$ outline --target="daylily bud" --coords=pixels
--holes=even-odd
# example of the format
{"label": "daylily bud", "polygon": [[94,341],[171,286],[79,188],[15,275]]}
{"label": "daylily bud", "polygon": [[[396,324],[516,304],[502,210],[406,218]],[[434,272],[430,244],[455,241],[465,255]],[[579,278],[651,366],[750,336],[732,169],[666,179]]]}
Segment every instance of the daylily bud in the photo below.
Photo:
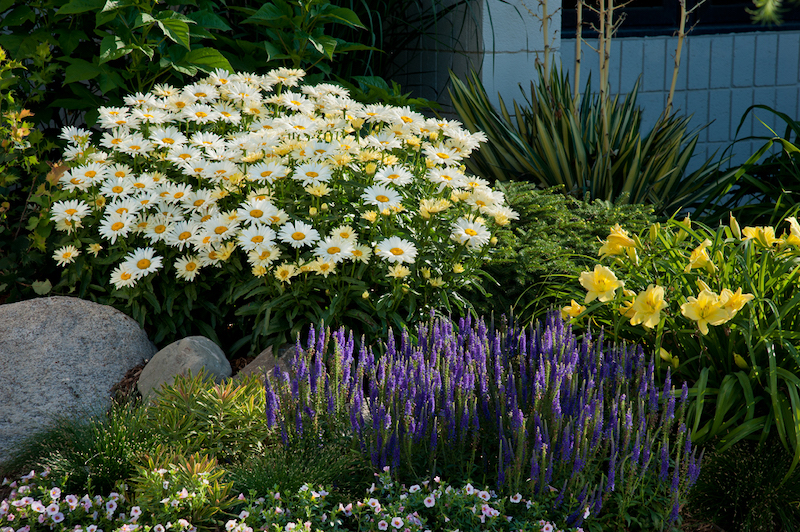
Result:
{"label": "daylily bud", "polygon": [[734,353],[734,359],[735,363],[740,369],[745,370],[749,369],[749,366],[745,360],[742,356],[736,353]]}
{"label": "daylily bud", "polygon": [[649,238],[651,242],[651,243],[655,243],[657,241],[660,230],[660,225],[659,223],[655,223],[650,226],[649,231]]}
{"label": "daylily bud", "polygon": [[674,369],[678,369],[679,365],[680,365],[679,358],[680,357],[675,356],[673,357],[672,358],[672,365]]}
{"label": "daylily bud", "polygon": [[362,293],[361,297],[366,300],[367,299],[370,297],[369,291],[366,291],[366,290]]}
{"label": "daylily bud", "polygon": [[659,348],[659,355],[661,359],[667,362],[672,362],[673,358],[670,353],[663,348]]}
{"label": "daylily bud", "polygon": [[741,239],[741,230],[739,224],[731,212],[730,215],[730,220],[729,225],[732,233],[735,238]]}

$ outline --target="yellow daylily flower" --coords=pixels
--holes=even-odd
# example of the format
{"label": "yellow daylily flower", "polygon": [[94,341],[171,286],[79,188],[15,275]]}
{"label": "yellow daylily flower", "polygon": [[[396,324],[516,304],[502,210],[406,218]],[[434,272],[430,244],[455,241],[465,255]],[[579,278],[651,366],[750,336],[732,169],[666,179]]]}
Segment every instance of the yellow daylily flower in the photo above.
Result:
{"label": "yellow daylily flower", "polygon": [[729,312],[723,307],[719,297],[717,294],[708,290],[702,290],[697,297],[689,297],[686,303],[681,305],[681,311],[684,316],[697,322],[698,327],[703,335],[708,334],[708,325],[719,325],[729,320],[731,316]]}
{"label": "yellow daylily flower", "polygon": [[637,294],[633,291],[628,289],[623,289],[623,293],[626,298],[631,298],[622,302],[622,306],[618,309],[621,315],[627,318],[632,318],[634,315],[633,304]]}
{"label": "yellow daylily flower", "polygon": [[615,224],[611,229],[610,233],[603,245],[598,252],[602,259],[607,256],[618,255],[626,251],[626,248],[634,248],[636,244],[634,240],[629,236],[627,231],[618,224]]}
{"label": "yellow daylily flower", "polygon": [[579,282],[588,291],[584,303],[588,303],[596,299],[602,302],[610,301],[614,296],[615,291],[624,285],[624,281],[619,281],[613,272],[607,267],[597,264],[592,272],[588,271],[580,273]]}
{"label": "yellow daylily flower", "polygon": [[737,312],[743,308],[745,304],[754,299],[754,294],[742,294],[742,290],[740,286],[735,293],[726,288],[721,291],[720,298],[723,308],[728,311],[732,318]]}
{"label": "yellow daylily flower", "polygon": [[575,318],[579,315],[586,310],[586,307],[577,303],[574,299],[572,299],[570,305],[566,306],[561,309],[561,313],[562,319]]}
{"label": "yellow daylily flower", "polygon": [[774,228],[770,226],[758,226],[756,227],[745,227],[742,231],[745,240],[755,240],[763,246],[768,248],[777,243],[782,243],[782,239],[776,237]]}
{"label": "yellow daylily flower", "polygon": [[800,247],[800,224],[795,217],[789,217],[785,219],[790,223],[790,235],[787,237],[785,237],[785,243],[799,247]]}
{"label": "yellow daylily flower", "polygon": [[700,245],[691,252],[689,260],[690,262],[683,271],[688,272],[696,268],[705,268],[710,273],[716,270],[716,266],[712,263],[709,255],[707,249],[712,243],[709,239],[705,239]]}
{"label": "yellow daylily flower", "polygon": [[633,315],[630,321],[631,325],[636,325],[640,324],[649,329],[657,326],[660,321],[660,312],[669,305],[664,299],[664,287],[650,284],[646,290],[637,296],[632,306]]}

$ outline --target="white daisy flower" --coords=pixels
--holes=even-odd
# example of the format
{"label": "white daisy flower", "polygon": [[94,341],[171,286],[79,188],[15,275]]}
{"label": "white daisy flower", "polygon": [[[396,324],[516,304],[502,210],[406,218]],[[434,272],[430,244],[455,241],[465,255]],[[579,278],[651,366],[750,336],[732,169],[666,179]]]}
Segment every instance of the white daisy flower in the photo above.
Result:
{"label": "white daisy flower", "polygon": [[132,155],[145,155],[153,149],[153,143],[146,139],[141,134],[133,134],[124,139],[117,147],[120,152]]}
{"label": "white daisy flower", "polygon": [[440,194],[445,187],[452,188],[456,188],[460,187],[462,182],[465,178],[464,174],[461,171],[454,167],[449,167],[447,168],[434,168],[430,169],[426,176],[428,180],[438,185],[438,191]]}
{"label": "white daisy flower", "polygon": [[116,198],[110,203],[106,205],[105,210],[107,214],[115,213],[122,216],[127,215],[133,215],[138,213],[143,207],[138,198],[128,197]]}
{"label": "white daisy flower", "polygon": [[440,143],[435,145],[426,145],[423,151],[427,158],[437,164],[443,164],[447,166],[458,165],[463,157],[454,149]]}
{"label": "white daisy flower", "polygon": [[198,224],[191,221],[183,220],[174,224],[163,239],[166,244],[172,247],[176,247],[180,250],[191,243],[198,230],[199,226]]}
{"label": "white daisy flower", "polygon": [[72,245],[68,245],[55,250],[53,257],[59,266],[65,266],[73,262],[78,255],[80,255],[80,251],[76,247]]}
{"label": "white daisy flower", "polygon": [[387,166],[383,168],[376,173],[374,178],[375,182],[384,185],[393,184],[397,186],[403,186],[409,184],[413,181],[413,174],[403,166],[398,164],[398,165]]}
{"label": "white daisy flower", "polygon": [[152,88],[152,93],[156,96],[162,98],[167,98],[175,95],[179,93],[178,89],[171,85],[167,84],[157,84]]}
{"label": "white daisy flower", "polygon": [[199,259],[193,255],[187,255],[176,260],[173,265],[175,267],[177,278],[188,281],[193,281],[200,271],[201,265]]}
{"label": "white daisy flower", "polygon": [[417,254],[417,250],[414,244],[410,241],[394,236],[380,242],[375,249],[375,254],[393,263],[413,263]]}
{"label": "white daisy flower", "polygon": [[273,262],[278,259],[280,255],[280,251],[275,245],[256,250],[250,251],[248,254],[248,262],[253,266],[268,266]]}
{"label": "white daisy flower", "polygon": [[351,240],[345,239],[339,236],[330,236],[318,242],[314,252],[316,256],[326,262],[338,263],[350,257],[354,246]]}
{"label": "white daisy flower", "polygon": [[52,205],[51,214],[51,219],[56,222],[62,220],[79,221],[90,212],[91,208],[82,200],[64,200],[56,202]]}
{"label": "white daisy flower", "polygon": [[133,193],[134,189],[129,180],[122,178],[114,178],[106,181],[100,189],[100,193],[105,196],[113,198],[124,198]]}
{"label": "white daisy flower", "polygon": [[172,224],[168,218],[162,215],[148,217],[148,223],[145,232],[145,236],[149,239],[152,244],[168,239],[173,230]]}
{"label": "white daisy flower", "polygon": [[275,212],[277,209],[272,203],[265,199],[261,200],[255,199],[251,199],[241,205],[238,211],[239,215],[244,223],[249,224],[266,224],[270,223],[269,215]]}
{"label": "white daisy flower", "polygon": [[131,134],[127,128],[115,128],[108,132],[103,132],[100,143],[102,147],[109,149],[115,149]]}
{"label": "white daisy flower", "polygon": [[184,93],[169,95],[164,103],[165,109],[174,112],[181,113],[190,106],[196,102],[196,99],[191,95]]}
{"label": "white daisy flower", "polygon": [[371,247],[364,245],[355,245],[351,251],[351,259],[356,261],[360,261],[365,264],[367,264],[372,253]]}
{"label": "white daisy flower", "polygon": [[351,226],[347,225],[343,225],[336,228],[331,232],[331,236],[336,236],[355,244],[358,236]]}
{"label": "white daisy flower", "polygon": [[173,126],[169,126],[164,128],[156,128],[151,130],[149,138],[156,146],[170,148],[178,147],[184,145],[187,141],[186,136]]}
{"label": "white daisy flower", "polygon": [[113,212],[103,218],[100,223],[99,232],[104,239],[109,240],[112,244],[115,243],[117,238],[126,238],[132,229],[134,218],[128,214],[121,215]]}
{"label": "white daisy flower", "polygon": [[69,142],[75,145],[85,145],[91,138],[91,132],[85,129],[72,126],[65,126],[58,137]]}
{"label": "white daisy flower", "polygon": [[488,243],[492,235],[483,224],[462,218],[459,218],[452,226],[451,238],[461,244],[465,244],[468,248],[478,248]]}
{"label": "white daisy flower", "polygon": [[278,234],[279,240],[296,248],[314,244],[319,238],[319,232],[310,225],[300,221],[296,221],[288,223],[283,226]]}
{"label": "white daisy flower", "polygon": [[127,263],[123,263],[113,270],[110,277],[110,282],[118,289],[125,287],[131,287],[135,286],[137,279],[134,270],[131,269]]}
{"label": "white daisy flower", "polygon": [[329,274],[333,273],[335,270],[335,262],[331,261],[327,261],[322,258],[318,257],[308,265],[309,269],[320,275],[327,278]]}
{"label": "white daisy flower", "polygon": [[166,157],[170,161],[178,165],[195,162],[203,159],[203,154],[199,149],[188,146],[176,146],[178,147],[171,148]]}
{"label": "white daisy flower", "polygon": [[182,200],[184,207],[195,212],[207,209],[214,205],[216,201],[212,190],[204,189],[198,190],[191,190]]}
{"label": "white daisy flower", "polygon": [[240,124],[242,117],[241,112],[227,102],[220,102],[213,106],[222,121],[232,124]]}
{"label": "white daisy flower", "polygon": [[289,169],[277,161],[269,161],[265,162],[259,162],[249,167],[248,172],[254,181],[272,184],[275,180],[283,178],[288,175]]}
{"label": "white daisy flower", "polygon": [[166,111],[152,107],[148,107],[140,109],[134,109],[132,112],[132,118],[136,120],[140,123],[157,124],[162,124],[169,121],[170,116]]}
{"label": "white daisy flower", "polygon": [[295,170],[292,177],[302,182],[304,186],[316,185],[317,184],[327,182],[331,179],[332,175],[331,169],[326,165],[319,163],[306,163],[298,166]]}
{"label": "white daisy flower", "polygon": [[219,97],[219,91],[215,86],[207,83],[194,83],[183,88],[183,93],[189,95],[199,102],[204,103],[211,103]]}
{"label": "white daisy flower", "polygon": [[189,141],[192,146],[202,148],[223,149],[226,145],[224,139],[215,133],[207,132],[198,132],[190,137]]}
{"label": "white daisy flower", "polygon": [[392,189],[382,185],[374,185],[367,188],[361,196],[365,203],[378,206],[379,210],[400,206],[402,198],[398,192]]}
{"label": "white daisy flower", "polygon": [[274,246],[274,241],[276,234],[274,230],[264,225],[255,225],[242,229],[237,236],[237,240],[241,248],[246,251],[255,251],[259,252],[264,249]]}
{"label": "white daisy flower", "polygon": [[162,265],[162,258],[155,255],[155,249],[148,247],[144,248],[136,248],[133,252],[129,253],[123,265],[127,265],[134,274],[137,280],[158,270]]}
{"label": "white daisy flower", "polygon": [[201,124],[215,121],[218,117],[218,114],[213,107],[207,104],[200,103],[196,103],[187,106],[181,110],[181,114],[182,116],[192,122],[201,123]]}
{"label": "white daisy flower", "polygon": [[229,84],[232,80],[231,73],[226,70],[222,68],[218,68],[209,74],[208,79],[209,82],[217,86],[221,86]]}

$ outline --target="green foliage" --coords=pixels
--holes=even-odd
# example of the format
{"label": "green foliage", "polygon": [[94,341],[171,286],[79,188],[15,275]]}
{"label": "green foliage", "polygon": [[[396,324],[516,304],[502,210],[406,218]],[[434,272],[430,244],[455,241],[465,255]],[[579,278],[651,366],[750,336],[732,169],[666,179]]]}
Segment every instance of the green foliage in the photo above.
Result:
{"label": "green foliage", "polygon": [[144,411],[141,407],[131,404],[113,406],[109,412],[89,419],[62,418],[49,430],[33,437],[22,445],[11,462],[5,465],[5,472],[50,468],[52,476],[60,481],[63,488],[70,490],[86,490],[107,493],[113,490],[119,480],[129,478],[136,472],[135,468],[141,454],[150,450],[155,444],[155,434],[148,425]]}
{"label": "green foliage", "polygon": [[260,451],[269,433],[263,419],[265,404],[263,385],[257,376],[253,375],[237,383],[231,381],[221,384],[207,383],[207,375],[202,371],[196,375],[177,376],[173,384],[157,391],[155,401],[146,408],[148,421],[162,441],[185,453],[203,452],[221,460],[230,461]]}
{"label": "green foliage", "polygon": [[607,102],[610,137],[605,151],[601,130],[601,95],[590,93],[590,79],[579,103],[574,100],[568,77],[554,68],[548,76],[540,68],[538,83],[531,83],[530,95],[523,94],[525,101],[522,105],[513,102],[513,118],[500,98],[500,112],[494,109],[476,72],[466,85],[451,73],[453,103],[462,121],[470,131],[484,131],[490,140],[485,148],[468,162],[468,168],[487,179],[502,180],[512,178],[529,180],[546,187],[564,184],[568,192],[582,197],[587,193],[591,199],[653,204],[656,214],[669,213],[687,207],[705,195],[718,178],[719,162],[706,161],[698,170],[688,173],[687,168],[699,136],[688,132],[689,117],[662,115],[649,133],[641,132],[641,110],[636,104],[639,82],[623,100],[618,95]]}
{"label": "green foliage", "polygon": [[[800,133],[800,123],[788,115],[764,105],[754,105],[746,110],[736,131],[737,135],[748,116],[758,109],[764,110],[780,119],[786,125],[782,137],[757,118],[773,135],[743,138],[739,141],[761,140],[765,143],[740,166],[725,174],[725,179],[720,182],[715,190],[698,207],[698,212],[704,222],[711,224],[724,219],[732,212],[742,225],[778,224],[788,209],[800,210],[800,149],[797,144]],[[737,140],[728,149],[736,145]],[[776,153],[776,147],[781,149]]]}
{"label": "green foliage", "polygon": [[493,312],[498,316],[513,307],[516,316],[526,322],[544,314],[551,305],[561,302],[552,296],[553,286],[563,282],[563,275],[576,275],[595,262],[597,255],[597,243],[607,236],[609,229],[617,223],[638,231],[653,221],[652,207],[621,202],[615,204],[598,200],[587,202],[562,194],[563,187],[553,187],[545,190],[537,189],[533,183],[509,180],[503,183],[497,182],[497,188],[505,193],[507,202],[520,216],[510,227],[497,232],[498,244],[483,268],[499,285],[487,281],[486,290],[492,295],[490,299],[474,293],[470,295],[479,314],[489,315]]}
{"label": "green foliage", "polygon": [[139,505],[154,523],[176,522],[180,519],[186,519],[201,531],[218,530],[217,526],[219,521],[223,516],[222,512],[234,504],[234,500],[230,496],[231,484],[219,482],[225,473],[214,458],[198,453],[187,454],[177,453],[159,446],[154,450],[153,454],[145,457],[143,465],[137,465],[138,475],[130,480],[129,487],[133,504]]}
{"label": "green foliage", "polygon": [[690,493],[688,508],[693,517],[711,522],[727,531],[734,532],[771,532],[779,529],[788,532],[797,531],[800,520],[800,476],[796,473],[785,479],[793,459],[774,436],[760,444],[750,441],[741,441],[724,452],[716,451],[706,454],[698,482]]}
{"label": "green foliage", "polygon": [[[704,442],[718,436],[721,451],[746,438],[765,438],[774,429],[783,445],[794,454],[793,469],[800,460],[800,422],[794,414],[800,406],[800,390],[798,342],[800,299],[797,280],[800,273],[800,225],[791,217],[789,233],[777,238],[773,227],[739,227],[735,220],[715,230],[687,219],[682,222],[672,219],[662,228],[656,225],[632,239],[623,228],[616,228],[603,245],[603,256],[613,270],[597,265],[594,272],[581,273],[582,290],[574,282],[573,298],[592,305],[575,318],[579,322],[586,318],[605,327],[606,337],[643,342],[675,368],[676,374],[690,384],[689,424],[695,441]],[[605,288],[616,286],[594,301],[601,276],[609,280]],[[624,290],[618,290],[615,273],[624,284]]]}

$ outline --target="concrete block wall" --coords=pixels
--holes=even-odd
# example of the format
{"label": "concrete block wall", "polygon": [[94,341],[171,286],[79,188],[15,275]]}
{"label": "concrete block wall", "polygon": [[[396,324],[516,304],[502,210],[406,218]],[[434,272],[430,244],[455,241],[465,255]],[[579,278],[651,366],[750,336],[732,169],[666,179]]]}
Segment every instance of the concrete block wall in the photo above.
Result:
{"label": "concrete block wall", "polygon": [[[701,130],[695,156],[704,160],[716,151],[718,157],[733,141],[744,113],[752,104],[765,104],[798,120],[798,98],[800,94],[800,32],[781,31],[689,36],[684,43],[673,105],[675,109],[692,116],[691,127],[709,126]],[[675,37],[617,38],[615,42],[617,53],[613,54],[610,81],[612,92],[628,93],[640,78],[639,104],[643,107],[643,124],[649,128],[664,108],[671,83],[677,41]],[[768,112],[757,110],[750,113],[740,129],[738,138],[772,135],[759,119],[772,128],[780,127],[780,120]],[[745,161],[764,141],[744,141],[734,145],[732,163]],[[575,39],[562,39],[560,53],[565,69],[574,70]],[[593,69],[593,81],[597,80],[597,55],[584,45],[582,51],[581,76]]]}

